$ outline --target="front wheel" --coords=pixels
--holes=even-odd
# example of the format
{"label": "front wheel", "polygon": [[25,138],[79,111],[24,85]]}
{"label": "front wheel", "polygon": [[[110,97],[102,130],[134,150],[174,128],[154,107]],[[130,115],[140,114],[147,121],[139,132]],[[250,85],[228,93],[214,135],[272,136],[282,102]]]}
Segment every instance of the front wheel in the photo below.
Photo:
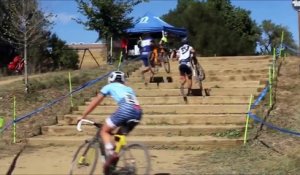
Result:
{"label": "front wheel", "polygon": [[99,151],[98,152],[98,147],[96,143],[92,143],[88,142],[83,144],[78,148],[73,157],[70,171],[70,175],[78,174],[90,174],[90,175],[94,173],[98,159]]}
{"label": "front wheel", "polygon": [[119,155],[119,160],[116,166],[116,170],[119,174],[134,175],[136,174],[141,175],[148,175],[150,174],[151,166],[150,156],[148,150],[144,145],[135,143],[137,144],[130,144],[124,147],[121,151]]}

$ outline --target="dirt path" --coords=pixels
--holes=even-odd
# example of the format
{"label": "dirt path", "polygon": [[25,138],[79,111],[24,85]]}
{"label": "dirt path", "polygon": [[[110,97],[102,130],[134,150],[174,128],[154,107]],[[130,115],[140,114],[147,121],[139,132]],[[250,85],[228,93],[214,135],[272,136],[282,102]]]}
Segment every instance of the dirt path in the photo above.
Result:
{"label": "dirt path", "polygon": [[[12,83],[18,81],[24,81],[24,75],[16,75],[18,76],[13,76],[1,77],[0,80],[0,85],[4,85]],[[28,76],[29,79],[33,78],[46,76],[51,74],[53,72],[49,72],[47,73],[43,73],[31,75]]]}
{"label": "dirt path", "polygon": [[4,85],[12,83],[16,81],[20,81],[23,80],[23,77],[15,77],[13,78],[4,80],[0,80],[0,85]]}
{"label": "dirt path", "polygon": [[[55,175],[62,174],[68,174],[69,169],[71,160],[76,147],[69,147],[49,146],[51,147],[37,148],[32,147],[26,148],[19,158],[15,169],[13,174],[31,174],[29,175],[38,174],[40,175],[45,174],[51,174]],[[191,155],[196,156],[204,153],[204,151],[191,151],[169,150],[150,150],[151,158],[153,166],[152,167],[152,174],[185,174],[184,169],[182,169],[182,165],[185,163],[180,161]],[[9,167],[14,157],[2,157],[0,160],[0,174],[5,174]]]}
{"label": "dirt path", "polygon": [[[24,80],[24,76],[22,75],[18,76],[12,76],[12,77],[8,79],[9,78],[1,79],[0,80],[0,85],[5,85],[18,81],[22,81]],[[30,75],[30,78],[34,78],[36,77],[43,76],[43,74],[38,74],[36,75]]]}

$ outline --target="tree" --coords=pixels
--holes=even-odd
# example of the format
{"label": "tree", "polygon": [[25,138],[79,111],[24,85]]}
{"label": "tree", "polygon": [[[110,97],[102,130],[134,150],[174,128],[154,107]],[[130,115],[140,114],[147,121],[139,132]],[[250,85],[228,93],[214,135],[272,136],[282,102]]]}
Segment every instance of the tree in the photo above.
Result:
{"label": "tree", "polygon": [[125,30],[133,26],[133,17],[128,16],[132,11],[134,6],[146,0],[89,0],[76,0],[79,6],[79,10],[83,15],[87,17],[87,22],[77,18],[77,22],[84,25],[88,30],[95,30],[98,34],[97,40],[104,39],[107,41],[109,37],[119,37],[124,34]]}
{"label": "tree", "polygon": [[255,53],[256,46],[256,42],[259,38],[259,31],[257,25],[250,17],[250,12],[236,7],[232,6],[229,0],[208,0],[204,1],[192,0],[178,0],[177,8],[162,17],[163,19],[177,27],[185,27],[188,31],[189,35],[189,39],[191,43],[201,55],[211,56],[214,55],[247,55]]}
{"label": "tree", "polygon": [[4,33],[2,25],[3,26],[8,20],[8,9],[6,9],[6,5],[8,2],[8,0],[4,0],[0,1],[0,68],[1,68],[7,65],[11,60],[14,55],[15,51],[14,47],[9,43],[7,41],[3,39],[3,33]]}
{"label": "tree", "polygon": [[284,33],[284,44],[290,46],[288,47],[295,48],[296,50],[297,47],[294,40],[293,39],[292,33],[289,31],[288,31],[287,27],[281,26],[283,25],[278,25],[274,24],[271,20],[264,20],[260,26],[260,28],[262,32],[262,34],[259,41],[259,45],[261,53],[266,54],[271,54],[273,53],[273,49],[279,47],[281,43],[281,36],[283,31]]}
{"label": "tree", "polygon": [[28,47],[40,47],[43,43],[45,47],[46,42],[47,44],[47,39],[49,32],[46,30],[52,23],[48,20],[51,14],[45,16],[45,14],[38,9],[38,4],[36,0],[10,0],[6,2],[1,2],[1,8],[4,13],[1,17],[6,20],[1,21],[2,25],[1,29],[2,35],[0,35],[2,39],[8,42],[18,49],[23,49],[23,55],[25,66],[25,74],[24,72],[25,80],[25,90],[27,93],[28,87],[28,70],[27,63],[28,65],[27,57]]}
{"label": "tree", "polygon": [[56,34],[52,34],[50,39],[49,42],[49,46],[51,49],[50,54],[49,56],[51,57],[53,65],[52,67],[55,69],[66,69],[64,68],[71,69],[77,69],[78,67],[79,60],[78,59],[78,55],[76,51],[67,46],[65,42],[58,38]]}

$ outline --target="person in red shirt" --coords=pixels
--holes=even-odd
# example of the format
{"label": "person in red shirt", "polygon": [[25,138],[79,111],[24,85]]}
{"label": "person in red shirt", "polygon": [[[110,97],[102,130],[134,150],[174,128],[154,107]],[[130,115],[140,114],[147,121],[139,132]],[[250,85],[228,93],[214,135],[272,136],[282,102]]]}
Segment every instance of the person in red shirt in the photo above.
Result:
{"label": "person in red shirt", "polygon": [[20,57],[22,56],[16,55],[18,56],[15,56],[13,60],[8,64],[8,68],[10,71],[14,71],[18,73],[18,72],[22,72],[24,67],[24,60]]}
{"label": "person in red shirt", "polygon": [[121,44],[122,54],[122,60],[120,61],[124,62],[122,61],[127,60],[128,50],[128,42],[127,38],[123,37],[121,40]]}

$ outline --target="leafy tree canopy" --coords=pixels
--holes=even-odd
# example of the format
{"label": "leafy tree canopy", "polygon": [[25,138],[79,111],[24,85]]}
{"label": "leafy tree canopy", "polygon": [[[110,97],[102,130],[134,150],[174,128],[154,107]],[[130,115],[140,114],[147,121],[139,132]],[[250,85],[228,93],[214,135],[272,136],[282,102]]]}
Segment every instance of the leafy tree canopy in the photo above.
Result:
{"label": "leafy tree canopy", "polygon": [[[40,10],[38,4],[38,0],[0,0],[0,51],[1,55],[0,62],[0,67],[6,68],[8,64],[16,54],[20,55],[24,58],[25,49],[26,50],[28,69],[28,73],[39,72],[44,72],[57,69],[67,69],[71,68],[74,69],[78,68],[78,55],[75,51],[67,47],[65,42],[59,39],[54,33],[52,36],[50,31],[52,23],[49,19],[54,15],[47,13],[47,14]],[[48,48],[52,48],[53,52],[49,52]]]}
{"label": "leafy tree canopy", "polygon": [[276,48],[280,46],[281,40],[281,36],[283,32],[284,38],[284,44],[288,45],[290,47],[295,48],[293,49],[297,48],[291,32],[285,27],[281,25],[277,25],[275,24],[270,20],[264,20],[260,26],[262,34],[260,37],[259,41],[259,45],[261,53],[268,54],[272,54],[274,48]]}
{"label": "leafy tree canopy", "polygon": [[133,17],[128,16],[132,11],[134,6],[138,4],[148,0],[76,0],[79,6],[79,10],[83,15],[87,17],[86,21],[77,18],[77,22],[83,24],[87,29],[91,30],[95,30],[99,34],[98,41],[102,38],[106,39],[112,36],[117,37],[122,35],[126,29],[132,27],[133,23]]}
{"label": "leafy tree canopy", "polygon": [[73,69],[77,69],[79,61],[78,58],[79,57],[76,51],[65,45],[67,44],[59,38],[58,37],[56,34],[52,34],[49,41],[49,47],[51,48],[50,55],[51,59],[52,59],[51,63],[53,64],[53,69],[66,69],[64,68]]}
{"label": "leafy tree canopy", "polygon": [[176,9],[172,10],[162,18],[171,24],[180,27],[185,27],[189,33],[189,39],[192,44],[200,54],[208,56],[215,55],[245,55],[254,54],[256,49],[256,41],[258,41],[260,34],[259,28],[256,24],[250,17],[250,12],[243,9],[234,7],[229,0],[209,0],[205,1],[189,0],[179,0]]}

